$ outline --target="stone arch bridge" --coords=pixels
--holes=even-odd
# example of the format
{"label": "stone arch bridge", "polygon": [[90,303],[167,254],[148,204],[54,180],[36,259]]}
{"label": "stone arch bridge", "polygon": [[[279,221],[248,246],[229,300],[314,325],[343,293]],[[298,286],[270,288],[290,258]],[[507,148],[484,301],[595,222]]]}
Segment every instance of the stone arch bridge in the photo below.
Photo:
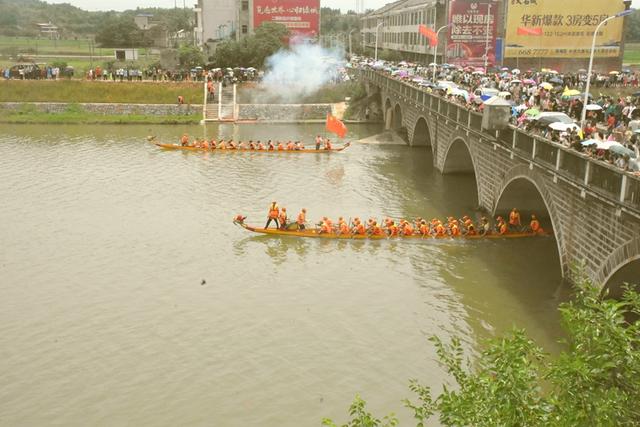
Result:
{"label": "stone arch bridge", "polygon": [[527,134],[513,127],[506,130],[490,132],[482,129],[482,115],[420,89],[371,70],[363,70],[360,75],[369,93],[380,92],[386,126],[406,135],[410,146],[423,146],[431,150],[435,167],[444,174],[455,173],[470,173],[475,174],[479,205],[490,213],[505,212],[516,206],[522,212],[523,222],[528,219],[527,213],[534,212],[541,214],[554,231],[563,277],[570,277],[572,266],[582,266],[584,273],[597,283],[615,288],[620,284],[612,282],[640,278],[640,178],[545,139]]}

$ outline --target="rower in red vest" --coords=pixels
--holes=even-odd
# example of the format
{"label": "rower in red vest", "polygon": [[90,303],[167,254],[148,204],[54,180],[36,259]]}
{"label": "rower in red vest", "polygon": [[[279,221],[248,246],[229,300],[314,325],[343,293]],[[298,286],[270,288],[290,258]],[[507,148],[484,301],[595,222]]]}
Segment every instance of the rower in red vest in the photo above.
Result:
{"label": "rower in red vest", "polygon": [[519,212],[514,208],[513,208],[509,216],[509,227],[510,231],[515,232],[516,232],[520,231],[521,227],[521,220]]}
{"label": "rower in red vest", "polygon": [[279,214],[278,218],[279,222],[279,228],[281,229],[285,229],[287,224],[288,217],[287,216],[286,208],[284,207],[282,207]]}
{"label": "rower in red vest", "polygon": [[531,217],[530,227],[530,231],[534,233],[543,234],[544,232],[543,228],[541,227],[539,222],[534,214],[532,214]]}
{"label": "rower in red vest", "polygon": [[280,211],[278,206],[276,202],[274,200],[270,205],[268,213],[268,218],[267,222],[265,226],[265,229],[267,229],[272,221],[274,221],[276,225],[276,228],[280,228],[279,227],[278,219]]}

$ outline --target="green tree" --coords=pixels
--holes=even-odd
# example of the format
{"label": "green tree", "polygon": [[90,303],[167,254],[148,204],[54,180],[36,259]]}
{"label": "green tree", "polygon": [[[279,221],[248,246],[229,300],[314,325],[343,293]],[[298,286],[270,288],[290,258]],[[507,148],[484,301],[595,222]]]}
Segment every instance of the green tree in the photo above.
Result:
{"label": "green tree", "polygon": [[[455,389],[444,386],[441,393],[434,398],[430,389],[413,380],[409,387],[418,397],[418,402],[404,401],[405,406],[412,410],[418,426],[423,426],[436,413],[444,426],[555,426],[640,426],[640,410],[637,405],[640,398],[640,322],[628,322],[627,318],[640,316],[640,293],[627,288],[620,301],[602,297],[598,288],[584,279],[577,287],[574,300],[561,305],[560,310],[563,328],[567,338],[563,342],[565,348],[557,358],[550,358],[521,330],[514,330],[504,337],[491,340],[474,363],[465,358],[460,340],[454,337],[448,345],[435,337],[431,339],[435,344],[440,361],[456,383]],[[367,424],[359,423],[360,413],[354,412],[352,405],[351,420],[346,426],[383,426],[382,421],[369,414]],[[355,407],[364,408],[364,403],[356,396]],[[325,425],[332,425],[330,420],[325,420]]]}
{"label": "green tree", "polygon": [[266,59],[285,46],[289,35],[288,29],[284,25],[273,23],[264,23],[256,29],[254,34],[243,38],[239,41],[230,40],[220,44],[212,58],[214,65],[218,67],[248,67],[263,68]]}
{"label": "green tree", "polygon": [[201,51],[197,47],[185,45],[179,48],[178,52],[180,65],[185,68],[191,68],[204,65],[204,57]]}
{"label": "green tree", "polygon": [[99,26],[95,38],[96,42],[102,47],[137,47],[141,46],[143,39],[143,33],[137,26],[131,17],[125,15],[121,16],[117,15],[111,15]]}

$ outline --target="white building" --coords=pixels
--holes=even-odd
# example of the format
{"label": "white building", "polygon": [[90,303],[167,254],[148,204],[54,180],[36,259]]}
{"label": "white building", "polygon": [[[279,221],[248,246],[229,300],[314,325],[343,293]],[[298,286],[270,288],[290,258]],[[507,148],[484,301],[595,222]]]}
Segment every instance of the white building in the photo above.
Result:
{"label": "white building", "polygon": [[195,6],[196,22],[196,26],[194,30],[196,45],[201,46],[208,42],[215,42],[229,38],[236,32],[237,26],[237,5],[236,0],[199,0]]}

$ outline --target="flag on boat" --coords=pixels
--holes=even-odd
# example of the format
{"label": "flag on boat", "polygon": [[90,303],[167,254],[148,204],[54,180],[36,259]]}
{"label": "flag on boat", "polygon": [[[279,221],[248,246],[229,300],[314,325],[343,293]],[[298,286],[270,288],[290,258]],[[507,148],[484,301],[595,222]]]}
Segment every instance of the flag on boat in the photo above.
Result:
{"label": "flag on boat", "polygon": [[347,129],[343,122],[336,117],[330,114],[327,114],[326,127],[327,131],[336,134],[339,138],[344,138],[347,133]]}
{"label": "flag on boat", "polygon": [[422,24],[420,24],[419,27],[419,32],[429,40],[429,44],[432,48],[438,44],[438,38],[436,32]]}
{"label": "flag on boat", "polygon": [[517,30],[517,35],[522,36],[542,36],[543,34],[543,28],[541,27],[535,27],[531,28],[523,27],[518,27]]}

